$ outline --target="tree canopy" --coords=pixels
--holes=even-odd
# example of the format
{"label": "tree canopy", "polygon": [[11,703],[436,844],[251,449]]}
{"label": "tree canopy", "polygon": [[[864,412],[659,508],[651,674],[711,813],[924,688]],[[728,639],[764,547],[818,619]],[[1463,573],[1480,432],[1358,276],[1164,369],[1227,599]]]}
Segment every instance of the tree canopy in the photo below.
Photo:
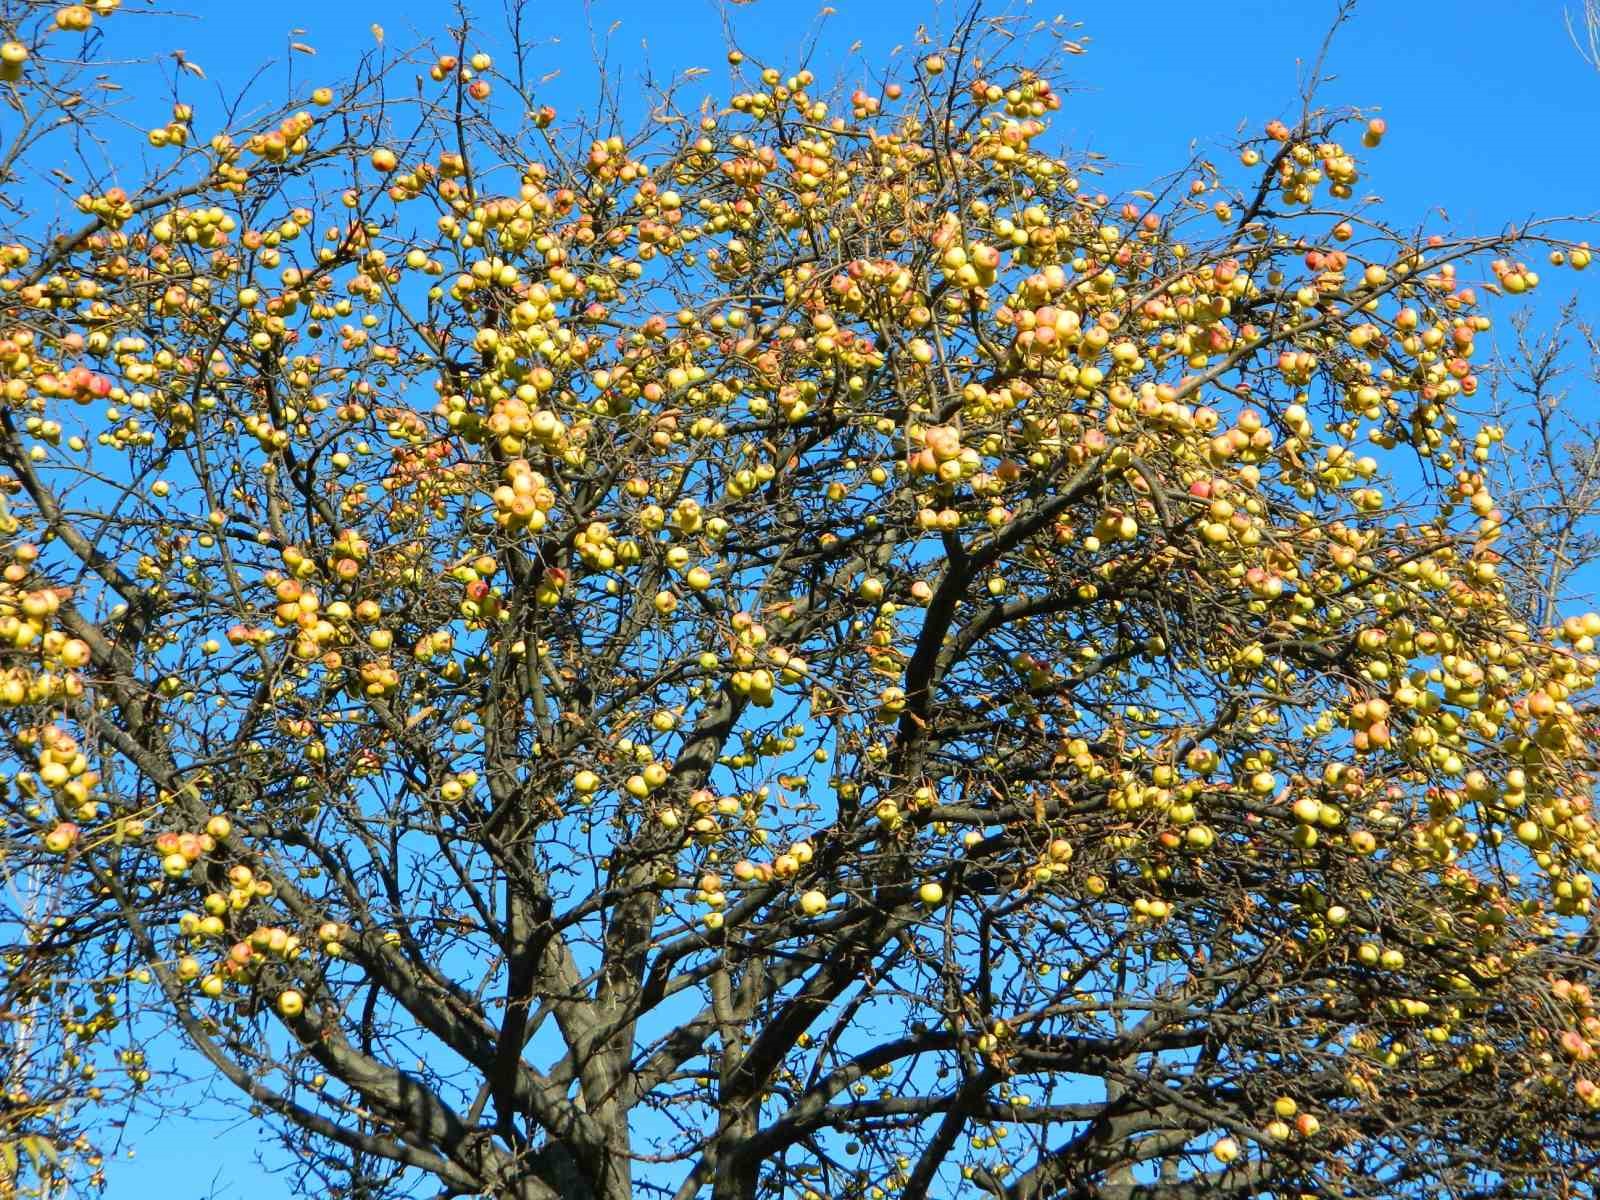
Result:
{"label": "tree canopy", "polygon": [[[1139,192],[1101,194],[1094,162],[1051,140],[1070,32],[974,14],[881,77],[834,79],[730,56],[734,92],[676,79],[628,135],[614,111],[564,118],[460,28],[438,47],[383,53],[273,114],[205,113],[181,101],[148,137],[148,171],[117,146],[72,39],[117,36],[116,0],[52,10],[8,3],[1,58],[6,226],[0,247],[0,723],[8,743],[0,863],[8,888],[0,1045],[15,1051],[0,1171],[18,1190],[92,1172],[96,1113],[162,1099],[142,1052],[158,1036],[186,1071],[279,1132],[305,1194],[586,1200],[994,1195],[1004,1200],[1592,1196],[1600,1144],[1600,1022],[1590,896],[1600,845],[1592,812],[1597,614],[1534,612],[1505,567],[1539,574],[1540,539],[1512,538],[1494,490],[1505,431],[1478,401],[1494,309],[1590,255],[1559,222],[1470,236],[1395,228],[1357,194],[1384,122],[1312,106]],[[104,158],[63,219],[40,196],[62,127]]]}

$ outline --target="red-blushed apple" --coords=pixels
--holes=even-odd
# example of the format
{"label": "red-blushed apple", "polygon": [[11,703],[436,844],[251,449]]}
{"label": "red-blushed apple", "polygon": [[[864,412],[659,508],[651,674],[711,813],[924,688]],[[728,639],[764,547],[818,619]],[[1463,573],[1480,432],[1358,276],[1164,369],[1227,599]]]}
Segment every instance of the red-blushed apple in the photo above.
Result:
{"label": "red-blushed apple", "polygon": [[58,824],[44,835],[44,847],[52,853],[63,854],[73,846],[79,836],[80,830],[79,826],[70,822],[63,822]]}

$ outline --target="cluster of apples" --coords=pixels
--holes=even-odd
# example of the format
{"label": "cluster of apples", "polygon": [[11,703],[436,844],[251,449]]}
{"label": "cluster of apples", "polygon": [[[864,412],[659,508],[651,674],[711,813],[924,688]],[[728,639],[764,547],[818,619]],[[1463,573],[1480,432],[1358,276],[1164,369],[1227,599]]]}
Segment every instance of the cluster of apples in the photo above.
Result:
{"label": "cluster of apples", "polygon": [[858,258],[847,262],[841,270],[830,275],[826,284],[830,301],[847,314],[862,315],[877,304],[883,304],[891,311],[905,312],[915,305],[926,301],[917,287],[915,275],[902,264],[892,260]]}
{"label": "cluster of apples", "polygon": [[[508,455],[522,455],[527,448],[540,452],[561,450],[566,444],[569,432],[565,422],[552,409],[532,406],[533,396],[513,395],[500,402],[484,423],[485,432],[497,439],[500,450]],[[484,339],[484,333],[494,334],[493,330],[480,331],[479,342],[498,341],[498,335],[491,339]],[[537,393],[536,384],[526,384],[525,388],[531,393]],[[546,391],[551,383],[545,382]]]}
{"label": "cluster of apples", "polygon": [[[61,725],[54,723],[24,728],[13,736],[18,751],[34,754],[33,770],[19,772],[14,781],[19,792],[26,797],[39,798],[43,793],[51,796],[58,810],[82,821],[92,821],[100,814],[100,804],[95,791],[100,781],[100,774],[91,768],[76,739]],[[67,845],[77,836],[75,828],[66,831]],[[36,803],[33,808],[42,815],[42,811]]]}
{"label": "cluster of apples", "polygon": [[939,484],[953,484],[978,472],[982,462],[979,452],[974,447],[962,446],[961,429],[952,425],[931,425],[919,430],[913,429],[912,438],[922,442],[922,448],[909,454],[907,462],[910,472],[914,475],[933,476]]}
{"label": "cluster of apples", "polygon": [[317,120],[309,112],[302,110],[284,119],[277,128],[251,137],[244,144],[244,150],[259,157],[269,164],[279,164],[287,162],[291,158],[306,154],[310,148],[309,136]]}
{"label": "cluster of apples", "polygon": [[83,694],[80,672],[91,663],[92,654],[88,643],[57,627],[58,613],[71,594],[70,589],[25,586],[35,570],[40,554],[38,545],[23,541],[12,548],[12,560],[0,574],[0,663],[6,664],[0,675],[0,704],[9,707],[49,702]]}
{"label": "cluster of apples", "polygon": [[[224,872],[228,890],[206,892],[201,901],[202,913],[187,912],[180,915],[177,922],[180,933],[185,937],[211,939],[222,938],[227,932],[229,915],[242,913],[261,900],[271,897],[275,890],[270,880],[258,874],[247,865],[239,861]],[[232,834],[231,825],[221,830],[221,837],[209,832],[220,822],[227,822],[227,817],[215,816],[208,821],[205,835],[212,838],[214,848],[225,842]]]}
{"label": "cluster of apples", "polygon": [[556,501],[555,495],[544,476],[538,472],[524,459],[515,459],[503,468],[506,482],[496,487],[492,495],[496,524],[511,530],[525,530],[534,534],[544,528]]}
{"label": "cluster of apples", "polygon": [[489,71],[493,64],[492,56],[479,52],[471,56],[467,65],[463,65],[456,55],[441,55],[429,68],[429,78],[436,82],[455,80],[466,85],[466,94],[472,99],[480,102],[488,99],[492,92],[491,81],[480,77],[481,73]]}
{"label": "cluster of apples", "polygon": [[[203,249],[212,250],[224,245],[238,226],[234,217],[219,206],[214,205],[201,209],[191,209],[180,206],[160,218],[151,226],[150,236],[163,248],[178,243],[198,246]],[[253,309],[257,294],[249,289],[242,289],[240,297],[241,304]],[[174,310],[181,308],[181,301],[166,306]],[[258,237],[250,239],[258,245],[264,244],[264,239]]]}
{"label": "cluster of apples", "polygon": [[[79,364],[61,372],[44,371],[34,377],[33,385],[40,395],[51,398],[59,397],[83,405],[108,398],[116,388],[110,377]],[[0,346],[0,355],[5,355],[5,348]]]}
{"label": "cluster of apples", "polygon": [[127,192],[121,187],[114,186],[99,194],[83,193],[76,198],[76,207],[81,211],[99,218],[109,228],[118,228],[133,217],[135,210]]}
{"label": "cluster of apples", "polygon": [[980,241],[969,241],[963,244],[953,239],[943,249],[939,259],[946,279],[962,289],[986,288],[995,284],[1002,261],[1000,253],[994,246]]}
{"label": "cluster of apples", "polygon": [[162,870],[169,878],[178,879],[186,877],[194,864],[204,856],[212,853],[231,835],[232,825],[228,818],[220,815],[211,818],[201,833],[178,832],[170,830],[159,833],[154,840],[154,850],[160,856]]}
{"label": "cluster of apples", "polygon": [[1489,264],[1500,287],[1510,294],[1519,295],[1534,289],[1539,284],[1539,275],[1524,264],[1498,259]]}
{"label": "cluster of apples", "polygon": [[[300,937],[279,926],[257,926],[246,937],[232,943],[222,957],[207,969],[195,955],[185,954],[178,958],[174,972],[181,981],[195,983],[202,995],[214,999],[222,997],[229,984],[251,986],[266,963],[275,961],[290,964],[302,956],[302,943]],[[296,1017],[303,1007],[303,997],[297,989],[284,989],[278,993],[278,1008],[284,1017]]]}
{"label": "cluster of apples", "polygon": [[[1584,983],[1564,978],[1556,978],[1550,982],[1550,994],[1561,1010],[1563,1019],[1570,1020],[1572,1024],[1556,1033],[1555,1040],[1565,1058],[1576,1065],[1600,1061],[1600,1010],[1591,989]],[[1574,1092],[1590,1110],[1600,1110],[1600,1085],[1587,1076],[1580,1076],[1572,1082]],[[1558,1084],[1560,1079],[1552,1078],[1549,1083]]]}
{"label": "cluster of apples", "polygon": [[120,0],[95,0],[88,4],[71,4],[58,9],[54,15],[53,22],[57,29],[67,32],[86,32],[92,27],[95,15],[108,15],[120,6]]}
{"label": "cluster of apples", "polygon": [[149,129],[146,134],[147,140],[151,147],[156,149],[172,146],[181,148],[186,145],[190,137],[193,114],[192,106],[180,102],[173,105],[171,119],[166,125]]}

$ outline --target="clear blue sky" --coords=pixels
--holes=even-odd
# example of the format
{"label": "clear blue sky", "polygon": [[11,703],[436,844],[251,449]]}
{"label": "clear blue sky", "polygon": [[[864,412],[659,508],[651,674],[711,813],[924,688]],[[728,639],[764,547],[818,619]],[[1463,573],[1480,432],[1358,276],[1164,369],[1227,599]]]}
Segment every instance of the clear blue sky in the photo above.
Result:
{"label": "clear blue sky", "polygon": [[[1443,205],[1455,224],[1478,229],[1529,214],[1600,210],[1590,143],[1600,110],[1600,78],[1584,63],[1566,35],[1562,0],[1453,0],[1448,4],[1365,0],[1335,41],[1329,64],[1337,78],[1320,95],[1329,103],[1382,107],[1391,131],[1368,179],[1393,203],[1396,216]],[[1253,126],[1297,113],[1298,60],[1314,58],[1334,10],[1334,0],[1220,0],[1208,5],[1162,0],[1119,6],[988,5],[993,12],[1008,9],[1080,20],[1091,52],[1066,61],[1058,78],[1078,88],[1056,120],[1068,143],[1101,151],[1130,169],[1130,179],[1160,175],[1185,161],[1190,143],[1227,139],[1241,121]],[[531,74],[562,72],[543,92],[560,108],[580,107],[593,93],[590,44],[611,26],[611,62],[637,66],[647,62],[659,77],[696,64],[713,69],[701,82],[708,91],[723,78],[721,17],[731,17],[742,49],[769,62],[793,61],[824,6],[804,0],[767,0],[725,5],[708,0],[544,0],[530,6],[534,36],[543,46],[531,59]],[[391,46],[406,47],[442,31],[453,18],[452,0],[348,0],[320,4],[193,0],[194,17],[117,18],[117,49],[182,48],[229,95],[269,58],[282,63],[291,40],[316,46],[317,57],[294,56],[299,79],[336,82],[342,65],[372,45],[371,23],[382,22]],[[857,38],[863,45],[853,64],[882,66],[893,46],[909,43],[918,23],[948,27],[958,5],[927,0],[835,0],[813,67],[853,62],[842,53]],[[501,0],[468,0],[491,51],[504,40]],[[282,97],[282,71],[271,76],[262,97]],[[206,88],[188,89],[198,102]]]}
{"label": "clear blue sky", "polygon": [[[1367,0],[1337,37],[1327,66],[1337,77],[1320,95],[1325,103],[1380,107],[1391,132],[1364,178],[1397,223],[1421,222],[1442,208],[1457,231],[1485,232],[1529,216],[1600,212],[1600,172],[1591,150],[1600,119],[1600,80],[1569,42],[1559,0],[1454,0],[1450,3]],[[1334,0],[1140,0],[1065,11],[1082,21],[1090,52],[1062,63],[1056,82],[1072,87],[1055,129],[1071,147],[1100,151],[1118,166],[1112,182],[1132,188],[1183,165],[1195,144],[1230,142],[1236,128],[1298,113],[1298,61],[1314,58],[1334,11]],[[277,57],[280,68],[261,83],[263,102],[283,97],[282,62],[291,39],[315,45],[317,57],[294,56],[298,79],[337,84],[345,65],[372,44],[371,23],[382,22],[391,45],[403,48],[443,31],[454,15],[447,0],[340,0],[318,4],[187,0],[195,18],[130,16],[145,4],[128,0],[129,17],[117,17],[116,50],[136,54],[180,47],[206,70],[210,84],[185,86],[200,111],[197,128],[209,131],[203,98],[212,84],[232,95],[264,60]],[[534,7],[534,77],[561,68],[543,96],[562,110],[580,107],[593,95],[591,41],[615,22],[610,57],[633,77],[647,61],[661,77],[694,65],[708,67],[707,92],[722,78],[722,8],[708,0],[645,3],[639,0],[545,0]],[[278,1200],[285,1186],[252,1163],[255,1130],[198,1121],[128,1127],[137,1158],[109,1163],[110,1194],[120,1200]],[[825,82],[841,62],[848,76],[885,63],[890,48],[910,41],[918,22],[947,27],[956,9],[922,0],[836,0],[811,66]],[[759,0],[727,9],[743,49],[766,62],[792,65],[821,6],[799,0]],[[500,0],[471,3],[492,53],[504,42]],[[170,1059],[170,1047],[151,1046],[152,1059]],[[863,43],[859,59],[843,54],[856,38]],[[1035,4],[1029,10],[1047,18],[1058,10]]]}

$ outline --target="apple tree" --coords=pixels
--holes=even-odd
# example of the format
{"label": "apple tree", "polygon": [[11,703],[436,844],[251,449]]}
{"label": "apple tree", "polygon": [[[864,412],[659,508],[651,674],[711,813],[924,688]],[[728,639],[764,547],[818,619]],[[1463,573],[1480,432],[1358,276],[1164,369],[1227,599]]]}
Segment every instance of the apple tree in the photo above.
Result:
{"label": "apple tree", "polygon": [[1502,434],[1479,389],[1496,306],[1591,258],[1568,223],[1468,235],[1395,227],[1359,195],[1384,122],[1314,107],[1146,190],[1102,194],[1093,162],[1052,139],[1070,30],[974,16],[879,74],[825,78],[728,54],[730,86],[693,77],[583,119],[548,108],[514,54],[488,55],[468,28],[408,54],[385,49],[272,113],[175,95],[137,150],[89,84],[131,12],[3,3],[0,267],[0,725],[7,741],[0,870],[40,904],[7,911],[10,951],[47,971],[28,1028],[69,1070],[162,1102],[144,1047],[280,1134],[297,1187],[314,1196],[477,1195],[518,1200],[992,1195],[1000,1200],[1591,1196],[1600,1164],[1600,990],[1592,931],[1595,613],[1530,614],[1509,579],[1539,576],[1540,539],[1513,537],[1495,493]]}

